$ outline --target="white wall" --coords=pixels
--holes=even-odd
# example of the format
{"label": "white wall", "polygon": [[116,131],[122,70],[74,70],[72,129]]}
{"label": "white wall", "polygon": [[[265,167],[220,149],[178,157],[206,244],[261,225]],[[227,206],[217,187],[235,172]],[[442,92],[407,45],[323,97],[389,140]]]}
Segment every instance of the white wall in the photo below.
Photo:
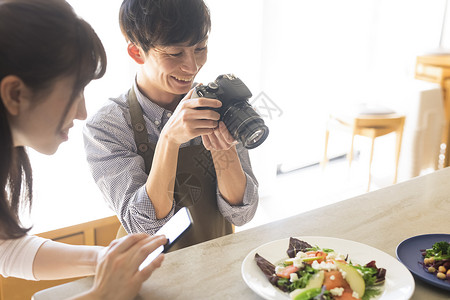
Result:
{"label": "white wall", "polygon": [[[413,71],[416,55],[438,46],[443,1],[363,1],[355,0],[333,1],[282,1],[268,0],[266,9],[264,54],[263,88],[283,109],[284,114],[280,123],[278,136],[280,149],[286,155],[281,155],[286,161],[308,159],[316,152],[316,160],[320,158],[323,141],[323,132],[328,111],[345,104],[365,101],[382,103],[402,110],[402,86],[405,81],[413,78]],[[286,128],[291,128],[291,138],[280,132],[286,132]]]}
{"label": "white wall", "polygon": [[[380,102],[401,110],[408,103],[404,96],[403,83],[413,78],[413,70],[416,56],[438,46],[445,0],[313,0],[230,0],[226,1],[206,0],[211,10],[213,28],[210,37],[208,62],[196,80],[206,83],[223,73],[235,73],[248,85],[255,97],[264,91],[264,97],[257,99],[256,106],[266,103],[272,104],[273,114],[264,116],[271,132],[266,142],[258,148],[251,151],[253,166],[261,184],[261,195],[271,193],[270,184],[276,174],[276,165],[281,164],[299,165],[320,160],[322,154],[324,126],[328,110],[349,103],[368,101]],[[47,212],[72,210],[85,205],[91,205],[86,217],[105,209],[101,195],[93,182],[85,161],[81,135],[82,122],[78,122],[70,135],[70,141],[62,145],[57,154],[50,158],[31,152],[35,178],[35,197],[34,216],[41,216]],[[126,53],[126,46],[118,26],[117,15],[121,0],[70,0],[76,11],[94,27],[105,45],[109,61],[108,70],[104,78],[89,85],[86,90],[88,114],[93,114],[107,97],[118,95],[130,87],[133,77],[134,67]],[[51,218],[59,218],[55,212]],[[61,215],[60,222],[67,221]]]}

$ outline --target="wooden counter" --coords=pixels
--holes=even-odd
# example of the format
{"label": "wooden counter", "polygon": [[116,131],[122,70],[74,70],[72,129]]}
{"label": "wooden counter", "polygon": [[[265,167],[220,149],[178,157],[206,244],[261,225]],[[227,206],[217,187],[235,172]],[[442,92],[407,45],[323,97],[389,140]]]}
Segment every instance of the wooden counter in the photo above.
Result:
{"label": "wooden counter", "polygon": [[[292,236],[322,236],[333,237],[356,241],[377,248],[394,257],[397,245],[406,238],[427,233],[450,233],[449,213],[450,209],[450,169],[447,168],[436,172],[334,204],[282,220],[239,232],[167,254],[162,267],[154,272],[150,279],[145,282],[137,299],[262,299],[244,283],[241,274],[241,265],[246,255],[255,248],[267,242]],[[63,299],[89,289],[92,284],[92,277],[73,282],[36,293],[33,300],[42,300]],[[449,299],[450,292],[431,286],[417,279],[412,300],[428,300]],[[298,205],[304,205],[309,199],[298,199]],[[283,205],[282,198],[279,205]]]}

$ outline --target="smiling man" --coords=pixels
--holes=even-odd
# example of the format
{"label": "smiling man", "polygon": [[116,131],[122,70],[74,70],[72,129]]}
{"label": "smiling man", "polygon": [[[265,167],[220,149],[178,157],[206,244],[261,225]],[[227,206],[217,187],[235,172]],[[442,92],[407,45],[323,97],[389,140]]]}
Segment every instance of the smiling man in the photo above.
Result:
{"label": "smiling man", "polygon": [[130,90],[110,102],[88,121],[84,132],[87,157],[95,180],[109,204],[116,212],[127,233],[142,232],[153,234],[173,216],[183,205],[189,207],[193,220],[193,225],[189,232],[173,246],[174,250],[228,234],[233,232],[232,224],[239,226],[252,220],[258,204],[258,185],[252,171],[247,150],[232,137],[216,111],[199,107],[216,108],[221,106],[221,102],[215,99],[201,98],[190,99],[195,77],[207,60],[207,46],[210,29],[210,17],[208,9],[202,0],[125,0],[122,4],[119,16],[121,30],[128,43],[127,49],[129,56],[139,65],[134,84]]}

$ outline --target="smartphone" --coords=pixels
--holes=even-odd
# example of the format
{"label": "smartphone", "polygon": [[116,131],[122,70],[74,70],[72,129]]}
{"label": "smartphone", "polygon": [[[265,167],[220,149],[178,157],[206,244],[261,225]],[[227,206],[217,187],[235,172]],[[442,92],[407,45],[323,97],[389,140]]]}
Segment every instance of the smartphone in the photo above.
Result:
{"label": "smartphone", "polygon": [[191,226],[193,222],[191,215],[188,208],[184,207],[174,214],[175,215],[154,234],[157,235],[165,235],[168,241],[165,245],[161,246],[148,255],[146,259],[142,263],[138,269],[141,270],[150,264],[157,256],[163,252],[167,252],[175,241],[181,237]]}

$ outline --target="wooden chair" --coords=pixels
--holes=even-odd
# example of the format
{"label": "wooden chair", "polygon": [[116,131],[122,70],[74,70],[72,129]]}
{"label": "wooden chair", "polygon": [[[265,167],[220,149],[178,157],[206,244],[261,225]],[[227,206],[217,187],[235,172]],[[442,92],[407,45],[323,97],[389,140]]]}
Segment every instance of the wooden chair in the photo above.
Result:
{"label": "wooden chair", "polygon": [[354,139],[356,135],[368,137],[371,139],[371,147],[369,163],[369,175],[367,191],[370,191],[371,179],[371,168],[373,157],[374,146],[375,138],[394,132],[396,133],[395,162],[395,167],[394,184],[397,182],[398,168],[403,133],[405,118],[405,116],[398,114],[392,110],[381,107],[372,107],[368,108],[363,106],[360,110],[354,110],[354,114],[330,114],[326,129],[324,157],[323,156],[322,166],[325,167],[328,161],[327,152],[330,129],[343,129],[351,132],[352,136],[350,150],[347,157],[349,162],[350,167],[354,156],[353,155]]}

